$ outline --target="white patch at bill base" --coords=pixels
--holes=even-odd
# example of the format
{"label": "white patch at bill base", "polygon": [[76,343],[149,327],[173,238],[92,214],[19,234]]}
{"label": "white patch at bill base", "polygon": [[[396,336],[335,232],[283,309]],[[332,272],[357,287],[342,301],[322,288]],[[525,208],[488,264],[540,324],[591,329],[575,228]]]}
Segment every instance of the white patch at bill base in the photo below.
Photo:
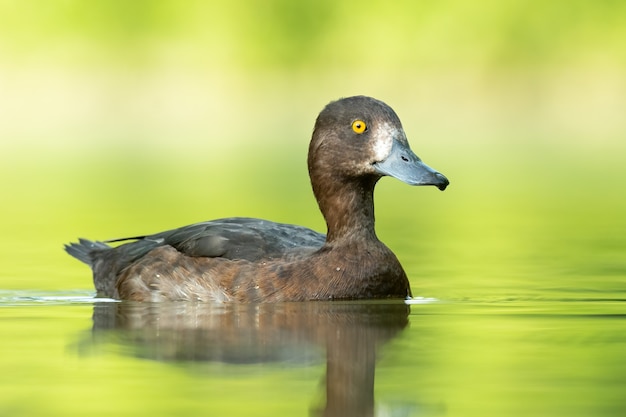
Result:
{"label": "white patch at bill base", "polygon": [[382,125],[378,127],[376,131],[374,136],[374,140],[373,149],[375,158],[377,162],[385,160],[390,154],[393,142],[393,138],[398,134],[398,129],[394,127],[387,123],[383,123]]}

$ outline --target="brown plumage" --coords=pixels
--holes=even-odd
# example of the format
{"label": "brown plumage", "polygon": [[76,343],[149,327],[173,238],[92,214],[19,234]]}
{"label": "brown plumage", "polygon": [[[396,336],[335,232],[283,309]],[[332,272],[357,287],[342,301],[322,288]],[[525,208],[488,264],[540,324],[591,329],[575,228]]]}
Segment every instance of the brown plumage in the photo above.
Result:
{"label": "brown plumage", "polygon": [[373,191],[378,180],[386,174],[413,185],[434,185],[443,191],[449,183],[445,177],[424,164],[410,149],[399,119],[389,106],[373,98],[356,96],[329,103],[317,118],[309,149],[308,164],[312,187],[320,209],[327,223],[327,236],[303,227],[247,218],[232,218],[200,223],[152,235],[125,239],[134,241],[112,248],[104,243],[85,240],[66,245],[66,251],[92,268],[98,296],[140,301],[189,300],[224,302],[266,302],[345,299],[403,298],[410,295],[409,281],[396,256],[377,238],[374,227]]}

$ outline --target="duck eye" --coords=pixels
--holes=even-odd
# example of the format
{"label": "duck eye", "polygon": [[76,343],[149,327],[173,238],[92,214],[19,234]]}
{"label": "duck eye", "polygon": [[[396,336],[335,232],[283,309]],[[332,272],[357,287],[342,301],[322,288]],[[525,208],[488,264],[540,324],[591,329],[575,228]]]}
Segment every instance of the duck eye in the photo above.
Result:
{"label": "duck eye", "polygon": [[365,122],[361,120],[357,120],[352,123],[352,128],[354,132],[358,134],[362,134],[366,129],[367,127]]}

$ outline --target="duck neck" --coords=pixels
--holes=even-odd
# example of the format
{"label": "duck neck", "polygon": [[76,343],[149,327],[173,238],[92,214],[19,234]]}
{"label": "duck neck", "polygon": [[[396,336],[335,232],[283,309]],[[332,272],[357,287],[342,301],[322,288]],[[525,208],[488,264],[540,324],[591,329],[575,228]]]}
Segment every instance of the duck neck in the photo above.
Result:
{"label": "duck neck", "polygon": [[[375,233],[374,222],[375,224],[373,196],[374,188],[378,178],[366,178],[352,179],[345,181],[314,182],[313,190],[327,225],[327,235],[326,242],[331,243],[341,240],[347,240],[356,238],[378,240]],[[325,185],[316,185],[321,183]]]}

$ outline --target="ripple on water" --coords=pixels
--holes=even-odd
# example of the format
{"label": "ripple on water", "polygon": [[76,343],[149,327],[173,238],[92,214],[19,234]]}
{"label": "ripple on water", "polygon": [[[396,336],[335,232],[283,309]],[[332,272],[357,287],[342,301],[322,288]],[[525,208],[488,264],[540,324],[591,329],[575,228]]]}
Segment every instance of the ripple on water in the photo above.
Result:
{"label": "ripple on water", "polygon": [[82,290],[48,291],[22,290],[0,290],[0,307],[7,306],[49,305],[87,304],[91,304],[95,302],[117,302],[117,300],[105,298],[96,298],[94,291]]}

